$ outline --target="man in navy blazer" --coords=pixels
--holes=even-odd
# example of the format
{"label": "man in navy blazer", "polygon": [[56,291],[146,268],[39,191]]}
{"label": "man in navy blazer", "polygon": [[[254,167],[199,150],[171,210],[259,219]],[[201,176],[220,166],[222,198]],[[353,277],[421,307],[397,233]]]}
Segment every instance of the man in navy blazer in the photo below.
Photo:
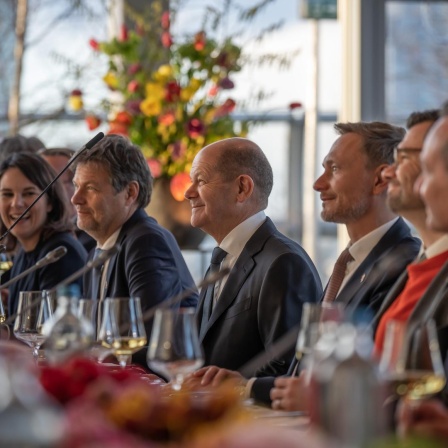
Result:
{"label": "man in navy blazer", "polygon": [[[191,223],[211,235],[225,253],[223,264],[230,268],[230,274],[214,287],[213,291],[202,290],[198,307],[198,326],[205,359],[205,365],[216,365],[223,368],[237,370],[293,327],[300,321],[303,302],[317,302],[322,292],[319,276],[310,258],[300,246],[280,233],[269,218],[264,213],[273,184],[272,168],[262,150],[253,142],[240,138],[230,138],[212,144],[202,149],[194,159],[191,171],[192,184],[185,194],[192,207]],[[285,374],[295,347],[288,352],[252,373],[262,376]]]}
{"label": "man in navy blazer", "polygon": [[[93,290],[92,270],[84,275],[84,297],[102,300],[106,297],[140,297],[143,311],[148,309],[181,292],[188,288],[194,288],[194,283],[178,246],[172,234],[147,215],[143,208],[149,203],[152,190],[152,177],[145,159],[140,149],[124,137],[116,135],[109,135],[77,158],[74,179],[75,190],[72,200],[77,212],[77,225],[96,240],[97,248],[106,250],[118,243],[120,251],[109,259],[103,267],[100,287]],[[198,293],[193,291],[183,304],[185,306],[196,306]],[[145,324],[148,339],[150,337],[151,321]]]}
{"label": "man in navy blazer", "polygon": [[[344,224],[350,237],[349,251],[353,259],[347,266],[344,279],[334,300],[353,310],[361,306],[377,310],[385,296],[405,267],[409,263],[416,257],[420,246],[420,241],[411,236],[409,228],[401,218],[397,218],[387,207],[387,182],[381,176],[382,171],[393,162],[393,151],[404,135],[404,129],[378,122],[371,123],[339,123],[334,126],[339,136],[323,161],[324,173],[314,182],[314,189],[319,192],[322,203],[322,220]],[[251,397],[261,402],[270,403],[273,398],[273,407],[277,409],[286,409],[290,406],[289,399],[290,391],[297,388],[296,382],[302,378],[283,378],[265,377],[242,381],[250,390]],[[204,383],[211,382],[215,384],[227,376],[237,378],[235,374],[214,369],[204,373]],[[291,357],[292,362],[288,373],[292,374],[296,361]]]}

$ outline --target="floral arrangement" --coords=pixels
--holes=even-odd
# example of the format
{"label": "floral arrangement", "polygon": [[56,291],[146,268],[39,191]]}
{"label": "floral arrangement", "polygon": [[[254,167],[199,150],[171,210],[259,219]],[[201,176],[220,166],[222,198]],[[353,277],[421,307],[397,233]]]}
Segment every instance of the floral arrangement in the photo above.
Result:
{"label": "floral arrangement", "polygon": [[[149,32],[142,25],[131,31],[123,25],[118,36],[107,42],[99,42],[91,38],[90,47],[108,57],[108,70],[103,79],[109,88],[115,92],[115,101],[105,101],[102,105],[106,109],[109,132],[125,135],[142,148],[154,177],[172,178],[172,192],[185,190],[184,185],[190,180],[188,175],[194,156],[202,147],[219,139],[247,135],[248,123],[235,123],[230,114],[235,109],[236,103],[229,94],[234,85],[232,75],[241,69],[241,48],[229,38],[220,43],[210,38],[201,30],[179,42],[175,42],[170,30],[170,13],[166,11],[162,14],[156,38],[161,43],[148,46]],[[101,123],[96,115],[90,114],[85,118],[91,130]],[[79,104],[79,91],[74,91],[73,104]]]}

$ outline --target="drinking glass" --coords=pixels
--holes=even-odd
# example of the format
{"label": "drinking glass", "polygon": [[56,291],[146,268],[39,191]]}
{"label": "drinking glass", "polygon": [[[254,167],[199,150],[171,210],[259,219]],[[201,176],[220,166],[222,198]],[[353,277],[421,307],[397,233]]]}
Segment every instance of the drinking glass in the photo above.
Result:
{"label": "drinking glass", "polygon": [[[10,269],[12,269],[11,268],[13,264],[12,259],[10,255],[6,253],[1,253],[0,256],[0,280],[4,273]],[[3,300],[0,294],[0,324],[2,324],[6,319],[6,314],[4,308]]]}
{"label": "drinking glass", "polygon": [[446,380],[438,342],[435,322],[431,320],[412,326],[407,325],[406,323],[392,320],[387,325],[383,352],[380,361],[380,370],[390,384],[394,393],[399,397],[403,396],[412,400],[418,400],[430,397],[440,392],[445,385]]}
{"label": "drinking glass", "polygon": [[303,356],[307,354],[310,354],[316,342],[324,328],[324,324],[329,322],[342,323],[344,316],[344,307],[339,303],[329,303],[323,302],[321,303],[307,303],[303,304],[300,328],[296,346],[296,359],[300,362]]}
{"label": "drinking glass", "polygon": [[104,302],[102,321],[98,337],[103,346],[111,350],[117,358],[121,367],[124,368],[131,359],[131,355],[137,351],[145,345],[147,341],[141,309],[140,298],[106,298]]}
{"label": "drinking glass", "polygon": [[13,330],[16,338],[29,345],[33,350],[33,355],[37,360],[39,353],[39,349],[46,338],[42,331],[43,324],[53,315],[52,296],[45,291],[23,291],[19,293],[18,311]]}
{"label": "drinking glass", "polygon": [[195,317],[195,310],[192,308],[182,308],[178,310],[170,309],[158,309],[155,315],[147,356],[148,367],[160,373],[172,381],[172,388],[178,392],[181,388],[185,376],[201,367],[204,361],[201,347],[199,341]]}

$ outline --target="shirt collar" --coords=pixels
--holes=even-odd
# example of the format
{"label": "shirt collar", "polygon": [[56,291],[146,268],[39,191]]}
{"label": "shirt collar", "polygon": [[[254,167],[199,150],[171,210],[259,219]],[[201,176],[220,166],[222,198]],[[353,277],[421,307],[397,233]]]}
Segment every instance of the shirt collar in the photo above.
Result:
{"label": "shirt collar", "polygon": [[112,248],[116,243],[120,232],[121,231],[121,227],[115,231],[105,242],[104,244],[100,246],[98,243],[96,247],[102,250],[108,250]]}
{"label": "shirt collar", "polygon": [[444,252],[448,250],[448,234],[446,234],[441,237],[427,248],[424,251],[427,258],[431,258],[436,256],[443,252]]}
{"label": "shirt collar", "polygon": [[238,258],[247,242],[261,225],[265,222],[266,216],[264,211],[260,211],[247,219],[234,228],[222,241],[220,245],[221,248],[234,257]]}

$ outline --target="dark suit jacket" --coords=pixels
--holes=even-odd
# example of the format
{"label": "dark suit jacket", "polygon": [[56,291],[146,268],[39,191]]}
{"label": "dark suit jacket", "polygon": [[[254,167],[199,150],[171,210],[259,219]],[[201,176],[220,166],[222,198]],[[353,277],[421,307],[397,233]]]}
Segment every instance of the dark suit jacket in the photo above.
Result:
{"label": "dark suit jacket", "polygon": [[[420,240],[411,236],[409,228],[401,217],[399,218],[374,247],[337,296],[336,301],[345,303],[352,312],[360,306],[370,308],[375,313],[394,284],[407,265],[414,260],[418,253],[421,244]],[[259,378],[252,384],[251,396],[256,400],[267,404],[271,402],[269,394],[274,384],[275,377]],[[291,374],[296,364],[295,358],[293,358],[287,374]]]}
{"label": "dark suit jacket", "polygon": [[[148,309],[181,292],[187,288],[194,287],[194,282],[188,269],[178,246],[172,234],[161,226],[143,210],[139,208],[122,227],[117,240],[120,249],[118,253],[111,258],[108,266],[104,297],[140,297],[143,312]],[[92,297],[91,286],[91,271],[84,275],[84,297]],[[194,291],[181,305],[186,306],[197,306],[198,294]],[[145,325],[148,341],[151,335],[152,322],[147,322]],[[141,363],[146,365],[146,361],[142,359]],[[94,257],[91,251],[90,258]]]}
{"label": "dark suit jacket", "polygon": [[[278,232],[271,220],[268,217],[247,243],[232,270],[222,291],[208,323],[200,336],[200,341],[203,347],[205,356],[205,365],[214,365],[236,371],[270,344],[297,324],[301,317],[302,304],[309,301],[314,302],[320,298],[322,291],[320,279],[312,262],[306,253],[299,245]],[[286,355],[274,360],[253,374],[261,376],[285,374],[294,350],[294,346]],[[198,308],[198,328],[201,328],[205,292],[203,289]]]}

